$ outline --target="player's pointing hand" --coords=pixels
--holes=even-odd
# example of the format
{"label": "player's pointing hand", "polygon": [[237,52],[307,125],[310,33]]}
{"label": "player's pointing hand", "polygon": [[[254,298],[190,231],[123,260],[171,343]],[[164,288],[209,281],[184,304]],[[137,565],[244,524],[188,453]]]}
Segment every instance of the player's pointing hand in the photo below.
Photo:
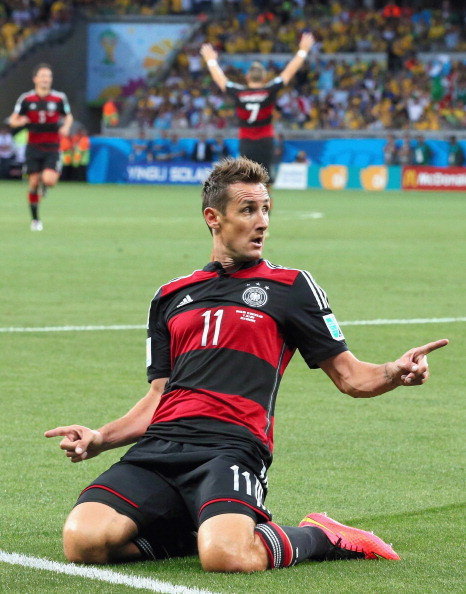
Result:
{"label": "player's pointing hand", "polygon": [[423,384],[429,378],[429,372],[427,359],[427,355],[432,352],[447,345],[449,339],[442,339],[425,344],[425,345],[411,349],[394,362],[394,368],[392,372],[394,376],[399,378],[400,385],[410,386]]}
{"label": "player's pointing hand", "polygon": [[59,436],[65,437],[60,443],[60,448],[66,452],[66,456],[70,458],[71,462],[79,462],[96,456],[102,451],[103,439],[102,435],[99,431],[93,430],[83,426],[75,425],[59,427],[46,431],[43,435],[48,438]]}

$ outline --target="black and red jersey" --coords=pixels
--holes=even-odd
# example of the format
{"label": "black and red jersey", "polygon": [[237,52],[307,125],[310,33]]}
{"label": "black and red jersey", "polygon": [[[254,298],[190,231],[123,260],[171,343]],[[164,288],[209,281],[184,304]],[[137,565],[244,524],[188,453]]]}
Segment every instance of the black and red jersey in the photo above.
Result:
{"label": "black and red jersey", "polygon": [[52,89],[47,95],[43,96],[38,95],[34,89],[21,95],[15,105],[14,112],[18,114],[27,116],[30,120],[30,124],[28,125],[29,135],[28,144],[37,146],[40,145],[51,150],[58,150],[60,139],[58,131],[61,125],[61,121],[63,116],[70,114],[70,108],[68,100],[65,94]]}
{"label": "black and red jersey", "polygon": [[233,98],[239,123],[239,139],[244,138],[254,140],[258,140],[274,136],[273,119],[273,111],[275,107],[278,92],[283,88],[284,84],[281,77],[277,77],[260,88],[252,88],[229,81],[226,83],[226,93]]}
{"label": "black and red jersey", "polygon": [[245,264],[236,272],[228,275],[219,262],[211,262],[203,269],[163,285],[156,294],[151,304],[148,323],[147,366],[148,380],[169,377],[159,405],[154,414],[149,432],[174,441],[199,441],[203,430],[228,440],[237,439],[258,446],[264,461],[271,461],[275,402],[282,375],[297,348],[310,368],[316,368],[321,361],[347,350],[344,338],[332,313],[325,293],[308,272],[276,266],[265,260]]}

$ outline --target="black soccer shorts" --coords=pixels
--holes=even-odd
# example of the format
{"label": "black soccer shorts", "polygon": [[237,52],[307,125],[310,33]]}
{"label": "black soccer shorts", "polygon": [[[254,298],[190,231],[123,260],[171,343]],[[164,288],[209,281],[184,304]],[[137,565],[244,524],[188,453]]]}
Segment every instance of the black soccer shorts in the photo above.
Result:
{"label": "black soccer shorts", "polygon": [[274,143],[274,139],[271,137],[258,140],[246,139],[240,139],[239,144],[239,154],[263,165],[269,175],[271,183],[272,181],[273,171]]}
{"label": "black soccer shorts", "polygon": [[33,145],[27,145],[25,154],[26,164],[26,174],[41,173],[45,169],[51,169],[60,173],[62,167],[59,150],[45,150]]}
{"label": "black soccer shorts", "polygon": [[139,536],[148,540],[159,558],[191,555],[196,553],[196,533],[199,525],[210,517],[226,513],[240,513],[252,517],[257,523],[271,520],[271,514],[264,505],[267,488],[266,470],[261,461],[257,464],[243,449],[217,448],[167,441],[152,437],[144,437],[124,455],[122,459],[105,472],[83,491],[76,504],[91,501],[103,503],[134,520],[139,529]]}

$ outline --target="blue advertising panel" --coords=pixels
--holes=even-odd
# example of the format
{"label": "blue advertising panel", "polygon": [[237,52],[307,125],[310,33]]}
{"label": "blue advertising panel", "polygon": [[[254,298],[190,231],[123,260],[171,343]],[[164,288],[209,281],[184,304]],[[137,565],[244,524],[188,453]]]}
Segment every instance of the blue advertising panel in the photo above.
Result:
{"label": "blue advertising panel", "polygon": [[[320,187],[330,189],[340,189],[347,188],[377,190],[401,188],[401,166],[386,167],[383,163],[383,149],[386,139],[331,139],[327,140],[286,141],[286,154],[282,164],[293,164],[294,158],[298,150],[305,150],[310,162],[307,181],[308,187]],[[193,138],[179,139],[185,150],[184,160],[172,161],[147,161],[145,156],[141,159],[135,159],[134,148],[137,142],[118,138],[95,137],[91,138],[91,159],[88,169],[88,181],[92,183],[124,183],[201,184],[212,168],[210,163],[195,163],[185,157],[191,154],[194,142]],[[447,167],[448,142],[444,140],[429,140],[428,143],[432,150],[431,165],[435,167]],[[288,183],[301,185],[295,179],[297,172],[288,168],[282,168]],[[238,144],[236,139],[226,139],[232,156],[237,156]],[[466,142],[462,141],[463,150],[466,154]]]}

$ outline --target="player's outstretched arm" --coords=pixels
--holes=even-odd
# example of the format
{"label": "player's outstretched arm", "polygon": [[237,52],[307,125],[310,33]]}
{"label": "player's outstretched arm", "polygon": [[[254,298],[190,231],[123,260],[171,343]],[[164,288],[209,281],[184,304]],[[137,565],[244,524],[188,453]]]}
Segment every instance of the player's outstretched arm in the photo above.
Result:
{"label": "player's outstretched arm", "polygon": [[347,351],[318,364],[332,380],[340,391],[357,398],[368,398],[383,394],[400,386],[409,386],[420,385],[426,382],[429,376],[429,371],[427,359],[428,354],[449,344],[447,339],[441,339],[409,350],[395,361],[379,365],[357,360],[351,352]]}
{"label": "player's outstretched arm", "polygon": [[298,51],[286,66],[280,75],[283,80],[285,85],[289,83],[299,69],[303,64],[307,57],[308,53],[316,41],[312,33],[304,33],[301,38]]}
{"label": "player's outstretched arm", "polygon": [[228,80],[218,63],[218,55],[216,51],[210,43],[206,43],[201,46],[200,53],[204,59],[207,65],[210,74],[212,78],[222,92],[225,92]]}
{"label": "player's outstretched arm", "polygon": [[96,431],[81,425],[72,425],[59,427],[46,431],[44,435],[48,438],[60,436],[63,438],[59,445],[71,462],[78,462],[94,457],[107,450],[133,443],[144,434],[160,401],[166,383],[168,378],[161,378],[153,381],[147,394],[124,416],[103,426]]}

